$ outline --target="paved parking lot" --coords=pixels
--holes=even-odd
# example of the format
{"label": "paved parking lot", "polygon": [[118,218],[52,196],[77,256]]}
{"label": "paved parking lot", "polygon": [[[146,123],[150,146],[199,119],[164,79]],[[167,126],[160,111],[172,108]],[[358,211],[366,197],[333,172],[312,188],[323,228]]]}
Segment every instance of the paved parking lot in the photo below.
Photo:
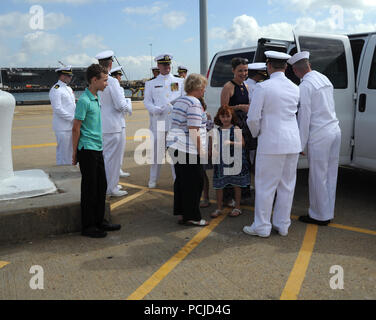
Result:
{"label": "paved parking lot", "polygon": [[[127,143],[124,167],[132,176],[120,179],[129,196],[111,201],[113,220],[122,224],[122,229],[103,239],[92,239],[83,237],[78,234],[66,234],[24,243],[4,245],[0,247],[0,299],[186,299],[190,300],[213,299],[247,300],[256,299],[376,299],[376,174],[342,167],[339,171],[335,220],[327,227],[318,227],[297,222],[297,217],[306,213],[308,206],[308,170],[299,170],[292,213],[292,225],[286,238],[274,233],[267,239],[247,236],[242,231],[243,226],[251,223],[254,203],[244,206],[243,215],[235,219],[224,215],[211,221],[210,226],[203,228],[180,226],[172,214],[172,204],[173,196],[170,169],[167,165],[163,167],[158,189],[147,189],[149,169],[148,165],[137,165],[133,159],[134,149],[141,143],[135,141],[138,129],[148,127],[148,114],[141,103],[135,103],[135,112],[127,122]],[[12,137],[14,170],[51,167],[55,165],[55,138],[51,125],[52,113],[45,107],[18,107],[14,119]],[[33,281],[30,268],[36,265],[43,268],[43,289],[31,289],[30,285]],[[204,218],[208,219],[215,206],[213,202],[209,208],[202,210]]]}

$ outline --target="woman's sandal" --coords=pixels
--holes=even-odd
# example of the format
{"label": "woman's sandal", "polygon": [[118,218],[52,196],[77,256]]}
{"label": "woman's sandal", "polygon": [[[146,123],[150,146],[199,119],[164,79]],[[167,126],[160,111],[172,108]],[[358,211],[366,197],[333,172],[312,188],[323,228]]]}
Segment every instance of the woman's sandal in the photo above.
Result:
{"label": "woman's sandal", "polygon": [[243,212],[239,209],[234,208],[230,214],[228,215],[231,217],[237,217],[241,215],[242,213]]}
{"label": "woman's sandal", "polygon": [[196,221],[190,220],[185,222],[185,225],[190,226],[204,227],[210,224],[205,220],[203,219],[199,220],[201,221]]}
{"label": "woman's sandal", "polygon": [[214,211],[211,215],[211,218],[215,218],[221,215],[222,213],[222,211],[218,209],[216,209],[215,212]]}
{"label": "woman's sandal", "polygon": [[200,201],[200,208],[206,208],[210,206],[210,203],[208,199],[203,199],[205,200]]}

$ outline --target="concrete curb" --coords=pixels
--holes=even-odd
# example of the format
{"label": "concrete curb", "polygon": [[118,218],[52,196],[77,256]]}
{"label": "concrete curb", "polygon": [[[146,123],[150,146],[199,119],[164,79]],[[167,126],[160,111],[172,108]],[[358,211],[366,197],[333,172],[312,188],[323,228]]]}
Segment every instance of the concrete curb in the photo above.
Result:
{"label": "concrete curb", "polygon": [[[11,243],[36,239],[66,233],[81,232],[81,226],[80,190],[81,180],[81,175],[79,169],[74,166],[60,166],[43,169],[50,177],[58,189],[57,193],[47,195],[33,198],[5,201],[0,201],[0,244],[7,243]],[[110,221],[110,206],[108,202],[106,204],[106,218]]]}

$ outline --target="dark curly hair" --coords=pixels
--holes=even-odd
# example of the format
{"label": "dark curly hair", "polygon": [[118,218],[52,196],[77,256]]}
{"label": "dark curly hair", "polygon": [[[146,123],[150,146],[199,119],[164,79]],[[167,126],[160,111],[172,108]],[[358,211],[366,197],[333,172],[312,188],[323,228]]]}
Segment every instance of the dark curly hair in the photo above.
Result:
{"label": "dark curly hair", "polygon": [[237,125],[237,118],[233,108],[228,106],[229,105],[224,105],[219,108],[216,115],[214,119],[214,123],[219,126],[221,126],[223,125],[219,118],[220,115],[224,115],[228,114],[232,116],[231,122],[233,125]]}

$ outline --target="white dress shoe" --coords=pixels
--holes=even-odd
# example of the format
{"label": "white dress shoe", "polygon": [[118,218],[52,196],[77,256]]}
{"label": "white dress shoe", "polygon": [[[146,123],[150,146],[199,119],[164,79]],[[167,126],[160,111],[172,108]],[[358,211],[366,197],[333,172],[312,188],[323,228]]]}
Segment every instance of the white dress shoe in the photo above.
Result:
{"label": "white dress shoe", "polygon": [[123,188],[123,186],[119,184],[117,186],[118,190],[122,190]]}
{"label": "white dress shoe", "polygon": [[120,171],[120,177],[129,177],[130,175],[131,174],[127,172],[123,172],[121,169]]}
{"label": "white dress shoe", "polygon": [[148,188],[156,188],[157,185],[156,182],[149,182],[148,184]]}
{"label": "white dress shoe", "polygon": [[243,232],[249,235],[253,235],[265,238],[269,237],[269,234],[262,234],[255,231],[252,227],[253,226],[246,226],[243,228]]}
{"label": "white dress shoe", "polygon": [[288,235],[288,231],[283,231],[281,230],[277,227],[273,226],[273,229],[277,231],[280,236],[286,236]]}
{"label": "white dress shoe", "polygon": [[128,194],[128,192],[124,190],[125,191],[118,190],[116,190],[112,192],[109,195],[112,197],[120,197],[124,196]]}

